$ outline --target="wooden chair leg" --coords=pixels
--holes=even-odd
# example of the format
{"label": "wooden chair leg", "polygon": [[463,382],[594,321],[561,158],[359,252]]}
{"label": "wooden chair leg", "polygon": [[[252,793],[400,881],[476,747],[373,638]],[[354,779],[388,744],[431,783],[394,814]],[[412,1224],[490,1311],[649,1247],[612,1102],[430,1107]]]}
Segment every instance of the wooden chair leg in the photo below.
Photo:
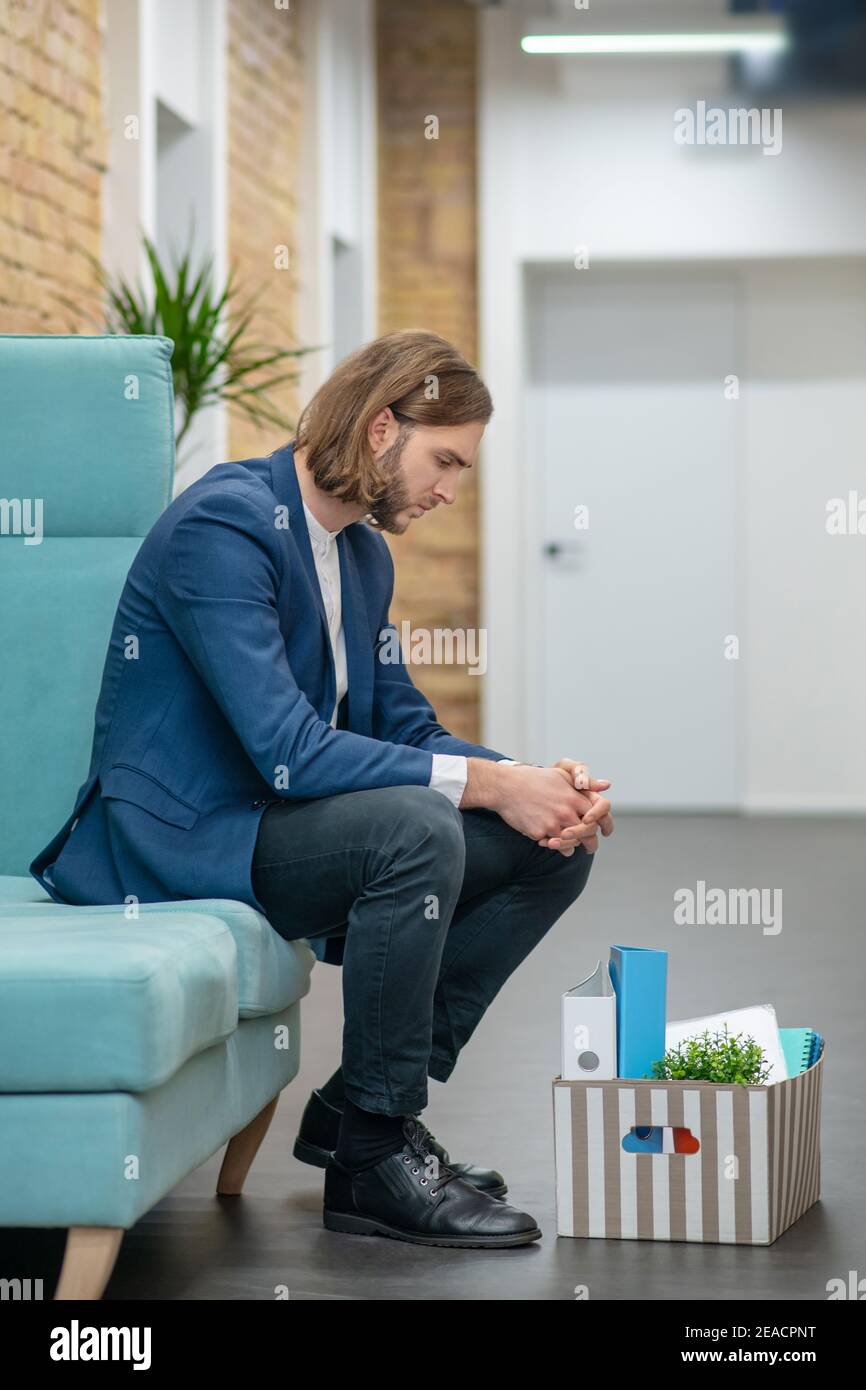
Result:
{"label": "wooden chair leg", "polygon": [[241,1192],[248,1172],[268,1129],[276,1109],[279,1097],[279,1092],[254,1118],[248,1125],[231,1139],[226,1150],[217,1183],[217,1193],[221,1195],[235,1195]]}
{"label": "wooden chair leg", "polygon": [[83,1227],[71,1227],[68,1231],[63,1262],[54,1300],[100,1300],[115,1264],[124,1233],[123,1228]]}

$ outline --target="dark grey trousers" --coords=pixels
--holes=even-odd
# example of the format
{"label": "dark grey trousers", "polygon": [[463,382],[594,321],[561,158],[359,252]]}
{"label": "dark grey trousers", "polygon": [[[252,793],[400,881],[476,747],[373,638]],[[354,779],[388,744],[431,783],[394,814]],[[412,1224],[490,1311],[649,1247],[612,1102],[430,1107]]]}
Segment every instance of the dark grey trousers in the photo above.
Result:
{"label": "dark grey trousers", "polygon": [[253,862],[253,887],[274,928],[287,939],[346,933],[343,967],[344,1022],[342,1068],[346,1095],[363,1109],[397,1116],[419,1111],[427,1106],[427,1077],[447,1081],[459,1053],[503,984],[583,889],[593,860],[580,846],[570,858],[540,847],[489,810],[459,810],[437,789],[414,785],[352,792],[320,799],[282,802],[269,807],[262,816]]}

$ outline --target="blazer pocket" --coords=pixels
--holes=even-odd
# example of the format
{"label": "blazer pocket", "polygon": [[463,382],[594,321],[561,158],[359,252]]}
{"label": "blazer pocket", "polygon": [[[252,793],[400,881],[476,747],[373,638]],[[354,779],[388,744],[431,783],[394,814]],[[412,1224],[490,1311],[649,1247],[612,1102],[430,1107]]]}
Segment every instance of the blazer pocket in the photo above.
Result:
{"label": "blazer pocket", "polygon": [[197,809],[181,799],[148,774],[129,765],[116,763],[105,773],[100,775],[102,795],[107,798],[129,801],[169,824],[188,829],[195,825],[201,813]]}

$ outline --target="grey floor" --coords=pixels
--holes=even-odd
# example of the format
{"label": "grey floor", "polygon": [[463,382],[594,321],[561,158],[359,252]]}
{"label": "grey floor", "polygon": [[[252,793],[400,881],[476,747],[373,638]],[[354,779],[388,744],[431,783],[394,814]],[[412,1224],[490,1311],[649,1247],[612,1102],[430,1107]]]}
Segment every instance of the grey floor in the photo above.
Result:
{"label": "grey floor", "polygon": [[[829,1278],[866,1275],[863,1068],[866,1061],[864,903],[866,899],[866,820],[619,816],[615,836],[601,844],[585,895],[506,985],[465,1050],[449,1083],[429,1082],[430,1104],[424,1118],[455,1159],[494,1165],[508,1177],[510,1202],[534,1214],[545,1235],[531,1247],[497,1252],[422,1248],[392,1240],[331,1234],[321,1227],[322,1174],[290,1156],[298,1119],[311,1087],[322,1082],[340,1061],[340,970],[319,964],[303,1010],[302,1067],[294,1083],[286,1089],[241,1199],[213,1196],[221,1154],[199,1168],[127,1234],[107,1295],[111,1299],[271,1300],[281,1285],[292,1299],[480,1300],[574,1300],[576,1285],[587,1285],[591,1300],[824,1300]],[[614,942],[658,947],[669,951],[668,1017],[685,1017],[758,1002],[773,1002],[781,1025],[812,1025],[825,1036],[821,1200],[770,1248],[559,1238],[555,1232],[551,1080],[559,1071],[559,995],[590,971]],[[711,887],[781,888],[784,926],[777,936],[757,926],[678,927],[673,921],[673,893],[702,879]],[[0,1233],[4,1270],[25,1260],[28,1271],[56,1269],[62,1248],[61,1232]]]}

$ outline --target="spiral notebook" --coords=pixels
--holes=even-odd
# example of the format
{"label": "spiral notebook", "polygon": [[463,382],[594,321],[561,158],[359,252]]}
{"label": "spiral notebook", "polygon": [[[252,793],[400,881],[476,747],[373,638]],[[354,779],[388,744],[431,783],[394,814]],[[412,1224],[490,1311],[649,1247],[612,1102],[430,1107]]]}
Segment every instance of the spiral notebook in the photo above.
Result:
{"label": "spiral notebook", "polygon": [[789,1078],[809,1069],[818,1059],[823,1048],[823,1037],[811,1028],[780,1028],[779,1030]]}

